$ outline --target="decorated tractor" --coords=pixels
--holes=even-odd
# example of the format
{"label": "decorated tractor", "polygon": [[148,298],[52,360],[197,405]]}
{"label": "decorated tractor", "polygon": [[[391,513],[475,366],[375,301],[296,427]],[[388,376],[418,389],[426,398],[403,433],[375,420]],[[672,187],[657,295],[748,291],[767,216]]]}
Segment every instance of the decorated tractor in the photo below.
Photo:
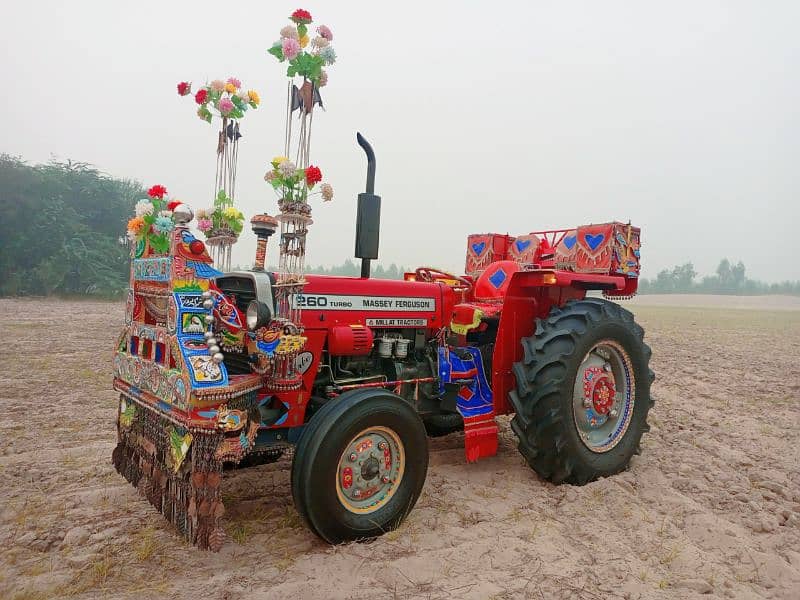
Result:
{"label": "decorated tractor", "polygon": [[[638,283],[640,229],[618,222],[517,235],[481,234],[468,236],[465,274],[454,274],[423,266],[400,281],[370,279],[370,261],[378,257],[381,198],[374,193],[375,159],[371,146],[359,135],[368,162],[367,191],[358,196],[355,254],[362,262],[361,277],[315,276],[304,272],[306,237],[312,221],[308,198],[322,174],[308,162],[310,119],[323,80],[312,64],[298,87],[289,80],[286,155],[273,160],[266,179],[279,194],[278,216],[257,215],[250,221],[259,242],[254,267],[245,271],[217,270],[207,251],[210,238],[199,240],[189,228],[194,212],[185,204],[167,200],[164,189],[156,185],[129,227],[133,257],[125,325],[116,346],[114,388],[120,393],[118,444],[113,453],[114,466],[193,544],[217,551],[224,542],[223,467],[264,463],[291,454],[291,489],[296,508],[309,528],[330,544],[373,537],[397,527],[413,507],[424,485],[428,463],[427,437],[463,431],[466,461],[475,462],[498,453],[498,415],[510,415],[519,450],[533,469],[545,479],[578,485],[625,470],[646,429],[653,375],[648,366],[650,351],[631,313],[611,300],[633,296]],[[292,40],[302,40],[311,17],[304,10],[293,14],[294,34],[285,27],[270,53],[291,64],[300,54]],[[264,265],[268,239],[278,237],[279,268],[270,272]],[[293,112],[300,119],[297,163],[288,162]],[[232,122],[238,139],[238,120],[223,121],[219,143],[223,150]],[[217,100],[239,93],[222,87]],[[330,45],[318,41],[314,57]]]}

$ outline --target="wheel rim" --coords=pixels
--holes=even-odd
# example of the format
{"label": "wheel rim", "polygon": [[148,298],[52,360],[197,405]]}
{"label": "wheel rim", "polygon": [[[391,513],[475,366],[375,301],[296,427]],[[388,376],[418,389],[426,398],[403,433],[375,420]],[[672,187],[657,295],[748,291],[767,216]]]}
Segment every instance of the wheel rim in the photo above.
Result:
{"label": "wheel rim", "polygon": [[623,439],[632,419],[635,394],[635,384],[631,360],[620,344],[611,340],[603,340],[595,345],[585,356],[578,370],[575,381],[573,397],[573,408],[574,420],[580,439],[589,450],[596,453],[604,453],[615,447]]}
{"label": "wheel rim", "polygon": [[339,460],[336,478],[336,489],[339,500],[346,509],[354,513],[362,514],[374,512],[386,505],[400,485],[404,473],[405,459],[404,447],[399,437],[391,428],[375,426],[365,429],[359,433],[348,443]]}

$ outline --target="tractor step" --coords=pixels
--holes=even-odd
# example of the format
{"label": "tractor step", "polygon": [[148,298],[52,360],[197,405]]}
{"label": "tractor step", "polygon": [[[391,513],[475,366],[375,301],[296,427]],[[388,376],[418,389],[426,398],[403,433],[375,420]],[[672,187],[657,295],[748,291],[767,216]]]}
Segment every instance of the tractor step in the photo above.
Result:
{"label": "tractor step", "polygon": [[465,453],[467,462],[471,463],[476,462],[482,458],[493,456],[497,454],[499,429],[495,421],[493,416],[482,416],[476,417],[468,417],[464,419],[465,443]]}

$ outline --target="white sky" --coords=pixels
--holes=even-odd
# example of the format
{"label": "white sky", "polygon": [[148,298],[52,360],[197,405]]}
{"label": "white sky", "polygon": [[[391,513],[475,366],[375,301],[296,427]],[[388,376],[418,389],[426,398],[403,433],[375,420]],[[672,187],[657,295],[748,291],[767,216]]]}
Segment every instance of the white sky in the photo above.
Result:
{"label": "white sky", "polygon": [[[0,98],[3,119],[0,150],[38,163],[53,156],[90,162],[109,174],[167,186],[171,194],[198,208],[212,203],[216,129],[198,120],[192,98],[178,98],[174,85],[183,78],[198,83],[234,75],[261,93],[262,106],[244,118],[236,198],[245,215],[276,210],[275,196],[262,180],[267,162],[282,150],[286,68],[265,52],[292,11],[300,5],[333,30],[339,62],[329,69],[330,81],[322,94],[328,111],[315,116],[312,157],[337,192],[333,203],[315,207],[315,222],[309,239],[311,264],[334,264],[352,256],[356,194],[364,187],[365,160],[354,139],[358,129],[373,143],[378,159],[376,191],[383,197],[381,264],[432,265],[462,272],[467,234],[492,231],[516,233],[618,219],[642,226],[644,275],[690,259],[703,274],[712,272],[721,257],[744,261],[751,276],[769,280],[800,279],[799,138],[800,3],[788,1],[466,2],[180,2],[34,1],[3,4],[0,77],[7,88]],[[234,263],[250,263],[256,242],[249,228],[234,250]],[[276,261],[274,239],[268,257]]]}

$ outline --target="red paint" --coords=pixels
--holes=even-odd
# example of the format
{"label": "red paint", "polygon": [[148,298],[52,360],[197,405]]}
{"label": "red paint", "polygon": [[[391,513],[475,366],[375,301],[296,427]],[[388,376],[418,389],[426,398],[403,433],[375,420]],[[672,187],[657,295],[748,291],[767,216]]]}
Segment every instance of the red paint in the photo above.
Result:
{"label": "red paint", "polygon": [[352,485],[353,482],[352,469],[351,467],[345,467],[342,472],[341,482],[344,489],[349,489]]}

